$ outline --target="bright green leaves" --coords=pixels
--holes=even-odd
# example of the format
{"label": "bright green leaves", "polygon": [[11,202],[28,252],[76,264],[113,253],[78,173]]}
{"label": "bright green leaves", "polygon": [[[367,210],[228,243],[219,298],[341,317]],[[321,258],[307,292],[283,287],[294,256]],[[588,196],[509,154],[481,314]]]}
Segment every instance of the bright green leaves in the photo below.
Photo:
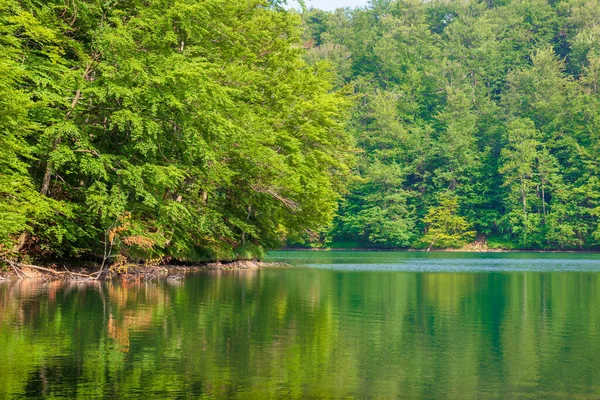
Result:
{"label": "bright green leaves", "polygon": [[[540,134],[535,128],[533,121],[526,119],[512,121],[508,128],[508,144],[502,151],[502,166],[498,171],[504,175],[504,185],[510,189],[507,198],[509,203],[507,207],[508,212],[507,217],[511,232],[516,233],[524,247],[530,246],[541,239],[539,229],[542,225],[542,217],[545,218],[545,196],[538,196],[539,186],[542,182],[538,169],[538,156],[541,149]],[[543,217],[538,211],[544,209]]]}
{"label": "bright green leaves", "polygon": [[356,185],[352,193],[342,205],[339,221],[342,228],[336,233],[340,236],[359,238],[359,240],[385,247],[393,248],[410,246],[414,239],[415,219],[414,208],[409,205],[411,198],[411,193],[401,188],[406,178],[406,172],[397,164],[384,164],[376,161],[363,172],[363,180]]}
{"label": "bright green leaves", "polygon": [[561,248],[590,246],[590,210],[597,202],[585,188],[590,174],[596,168],[592,165],[584,166],[588,155],[584,148],[589,142],[589,123],[582,120],[581,106],[587,107],[581,84],[564,75],[564,64],[549,50],[539,50],[532,58],[532,66],[516,71],[509,76],[510,89],[504,97],[509,114],[521,116],[508,124],[507,144],[502,151],[503,164],[500,170],[504,177],[504,185],[509,189],[506,199],[507,210],[505,222],[507,229],[522,246],[531,247],[557,246]]}
{"label": "bright green leaves", "polygon": [[[301,238],[308,232],[320,232],[332,219],[349,171],[351,141],[342,126],[348,104],[342,95],[331,92],[332,73],[327,66],[308,67],[302,59],[299,17],[258,0],[238,2],[165,0],[150,3],[134,1],[111,4],[95,1],[19,6],[11,1],[4,23],[6,46],[13,46],[14,63],[0,66],[8,75],[0,81],[0,96],[14,99],[0,124],[23,128],[22,136],[4,136],[0,161],[23,175],[23,188],[10,190],[0,208],[6,215],[1,240],[7,243],[22,231],[29,230],[36,242],[51,254],[114,257],[117,253],[133,259],[169,256],[182,260],[233,258],[252,249],[277,246],[290,237]],[[27,201],[14,196],[26,192],[35,199],[55,205],[53,209],[24,207],[19,214],[19,206]]]}
{"label": "bright green leaves", "polygon": [[[183,260],[233,258],[254,249],[276,247],[287,241],[321,240],[341,204],[332,235],[336,239],[393,248],[419,245],[458,246],[471,239],[473,230],[488,235],[501,235],[524,248],[598,246],[598,185],[600,149],[600,60],[593,4],[574,1],[552,4],[539,0],[515,1],[501,4],[465,3],[374,2],[371,8],[330,12],[304,10],[305,39],[299,14],[282,11],[279,2],[198,0],[37,2],[0,0],[0,175],[0,242],[10,248],[24,230],[31,233],[29,243],[44,249],[46,255],[89,255],[104,258],[108,236],[115,231],[114,250],[134,259],[165,256]],[[353,139],[361,149],[354,165]]]}
{"label": "bright green leaves", "polygon": [[476,232],[471,230],[471,226],[467,220],[458,214],[458,202],[456,197],[450,193],[441,193],[439,196],[439,205],[429,208],[428,212],[424,219],[426,226],[426,233],[421,239],[422,244],[429,249],[434,248],[459,248],[467,244],[475,238]]}
{"label": "bright green leaves", "polygon": [[34,159],[34,148],[28,140],[38,126],[27,117],[34,105],[29,92],[24,86],[28,74],[23,62],[23,40],[44,40],[53,37],[50,31],[42,27],[34,17],[20,8],[15,1],[1,1],[0,6],[0,52],[2,56],[0,60],[0,219],[0,253],[11,249],[15,239],[20,233],[31,229],[31,225],[39,218],[47,218],[52,212],[52,204],[39,197],[27,169]]}

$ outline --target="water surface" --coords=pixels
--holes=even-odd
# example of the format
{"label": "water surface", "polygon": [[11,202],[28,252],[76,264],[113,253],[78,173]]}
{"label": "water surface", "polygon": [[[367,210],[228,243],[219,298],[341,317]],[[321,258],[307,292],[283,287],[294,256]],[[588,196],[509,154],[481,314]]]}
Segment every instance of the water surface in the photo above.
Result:
{"label": "water surface", "polygon": [[270,256],[272,260],[293,262],[295,268],[203,273],[189,277],[182,284],[117,282],[91,285],[23,281],[0,284],[0,398],[22,397],[83,398],[467,398],[600,398],[600,255],[594,254],[498,254],[347,252],[336,253],[276,252]]}

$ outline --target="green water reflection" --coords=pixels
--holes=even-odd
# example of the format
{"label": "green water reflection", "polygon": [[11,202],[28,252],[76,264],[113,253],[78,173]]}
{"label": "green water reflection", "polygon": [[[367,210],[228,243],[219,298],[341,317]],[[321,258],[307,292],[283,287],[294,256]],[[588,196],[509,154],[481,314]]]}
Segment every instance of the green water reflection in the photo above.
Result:
{"label": "green water reflection", "polygon": [[125,398],[129,397],[182,398],[194,397],[221,398],[416,398],[528,398],[600,398],[600,272],[572,272],[555,271],[460,273],[381,271],[359,271],[301,267],[288,269],[210,273],[191,277],[178,286],[162,283],[137,284],[119,283],[93,285],[25,282],[0,285],[0,398],[13,397]]}

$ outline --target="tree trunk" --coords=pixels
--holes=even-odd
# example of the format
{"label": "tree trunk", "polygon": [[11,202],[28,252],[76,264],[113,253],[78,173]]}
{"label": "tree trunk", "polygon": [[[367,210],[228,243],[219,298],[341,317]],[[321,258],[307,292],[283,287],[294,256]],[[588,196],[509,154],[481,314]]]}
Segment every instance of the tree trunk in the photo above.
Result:
{"label": "tree trunk", "polygon": [[[53,170],[52,164],[49,160],[46,165],[44,176],[40,190],[40,195],[47,196],[49,191]],[[13,250],[15,252],[21,252],[26,245],[31,235],[29,231],[25,231],[20,236]],[[78,88],[76,92],[70,108],[65,116],[65,120],[69,120],[80,99],[82,94],[80,89]],[[92,61],[87,65],[83,75],[84,79],[88,80],[93,69],[94,62],[99,58],[95,54]],[[59,135],[53,142],[51,153],[57,148],[61,141],[61,137]]]}
{"label": "tree trunk", "polygon": [[[52,176],[53,172],[52,169],[52,165],[49,160],[46,165],[45,173],[43,179],[40,191],[41,196],[47,196],[48,194]],[[17,253],[23,250],[27,243],[31,235],[29,231],[24,231],[20,236],[13,250],[13,251]],[[60,137],[55,139],[52,148],[53,152],[60,143],[61,140]]]}
{"label": "tree trunk", "polygon": [[524,180],[525,179],[521,178],[521,189],[522,201],[524,214],[525,218],[527,215],[527,206],[526,202],[525,185]]}
{"label": "tree trunk", "polygon": [[547,213],[546,212],[545,193],[544,181],[542,180],[541,184],[542,196],[542,201],[543,219],[543,223],[546,224],[546,217]]}

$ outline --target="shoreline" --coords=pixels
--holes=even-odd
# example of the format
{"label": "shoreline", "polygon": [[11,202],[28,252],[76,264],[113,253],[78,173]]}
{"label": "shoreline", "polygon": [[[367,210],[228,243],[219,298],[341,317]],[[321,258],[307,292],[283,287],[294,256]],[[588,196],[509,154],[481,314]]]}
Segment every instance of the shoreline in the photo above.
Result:
{"label": "shoreline", "polygon": [[[291,266],[287,263],[275,262],[266,262],[255,260],[237,260],[228,262],[215,262],[191,265],[173,265],[169,264],[153,266],[148,266],[132,264],[118,271],[112,271],[108,268],[100,273],[99,271],[91,272],[89,267],[72,267],[68,270],[66,266],[62,269],[14,263],[7,265],[7,269],[0,271],[0,282],[24,280],[35,280],[54,281],[59,280],[81,282],[108,281],[115,279],[119,279],[127,281],[142,281],[147,282],[155,280],[165,280],[169,282],[174,282],[183,280],[187,274],[192,273],[214,271],[228,271],[257,270],[265,268],[286,268]],[[100,269],[97,264],[94,269]]]}
{"label": "shoreline", "polygon": [[[91,281],[106,281],[117,279],[128,281],[144,281],[159,280],[176,281],[183,280],[186,274],[213,271],[227,271],[256,270],[266,268],[289,268],[290,264],[282,262],[267,262],[255,260],[243,260],[225,261],[194,264],[168,264],[149,266],[138,264],[131,264],[112,270],[108,266],[100,273],[100,265],[94,264],[67,267],[67,264],[42,266],[23,264],[8,260],[2,259],[5,264],[4,270],[0,270],[0,282],[23,280],[23,279],[53,281],[59,280],[80,282]],[[473,253],[488,254],[501,253],[596,254],[600,254],[600,250],[535,250],[465,248],[459,249],[433,249],[429,251],[425,249],[393,249],[361,248],[356,248],[285,248],[273,251],[294,252],[388,252],[411,253]]]}
{"label": "shoreline", "polygon": [[399,252],[432,253],[440,252],[459,253],[564,253],[583,254],[588,253],[595,254],[599,254],[600,250],[569,250],[549,249],[545,250],[535,249],[528,250],[524,249],[474,249],[470,248],[452,249],[433,249],[429,251],[425,249],[396,249],[374,248],[362,248],[358,247],[356,248],[285,248],[273,251],[296,251],[300,252],[304,251],[309,252],[333,252],[350,251],[373,252]]}

